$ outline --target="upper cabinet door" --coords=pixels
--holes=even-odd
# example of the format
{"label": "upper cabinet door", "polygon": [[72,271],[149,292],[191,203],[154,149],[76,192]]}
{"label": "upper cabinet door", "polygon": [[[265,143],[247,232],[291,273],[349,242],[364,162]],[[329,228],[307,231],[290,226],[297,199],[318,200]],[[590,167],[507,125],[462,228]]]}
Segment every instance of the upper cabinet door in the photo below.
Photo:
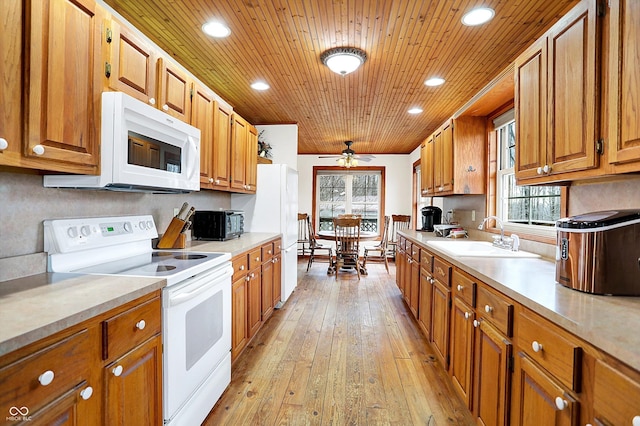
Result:
{"label": "upper cabinet door", "polygon": [[204,87],[193,83],[193,98],[191,104],[192,109],[191,114],[191,125],[198,128],[201,132],[200,145],[200,177],[201,189],[205,188],[209,188],[213,180],[212,174],[213,162],[214,129],[213,125],[216,103],[212,93]]}
{"label": "upper cabinet door", "polygon": [[609,90],[608,103],[608,146],[609,162],[616,164],[622,164],[634,161],[640,161],[640,123],[638,119],[640,112],[640,64],[638,60],[640,56],[640,34],[638,27],[640,20],[640,3],[636,0],[610,0],[609,70],[608,75]]}
{"label": "upper cabinet door", "polygon": [[121,25],[112,19],[106,23],[104,38],[107,44],[108,56],[108,61],[105,65],[105,75],[107,79],[109,88],[115,91],[125,92],[131,96],[144,102],[154,105],[156,101],[155,84],[156,86],[155,54],[151,47],[136,36],[130,28]]}
{"label": "upper cabinet door", "polygon": [[232,115],[233,119],[232,133],[231,154],[231,169],[230,188],[242,191],[246,190],[246,163],[247,159],[246,155],[248,131],[249,123],[245,121],[242,117],[235,113]]}
{"label": "upper cabinet door", "polygon": [[516,152],[516,176],[520,179],[538,177],[538,171],[546,164],[547,98],[547,41],[546,37],[538,40],[517,58],[515,62],[515,79],[514,77],[516,134],[517,147]]}
{"label": "upper cabinet door", "polygon": [[163,58],[158,58],[158,83],[157,87],[158,93],[158,107],[167,113],[187,123],[190,122],[191,98],[191,93],[190,82],[186,73],[181,69],[172,63]]}
{"label": "upper cabinet door", "polygon": [[97,174],[99,161],[99,120],[101,92],[101,74],[100,69],[101,57],[100,28],[103,21],[102,9],[98,8],[94,0],[27,0],[29,29],[27,45],[29,74],[26,85],[30,88],[27,101],[27,126],[28,139],[25,155],[60,163],[48,168],[70,172]]}
{"label": "upper cabinet door", "polygon": [[232,112],[231,108],[217,102],[215,107],[214,120],[213,162],[213,167],[212,171],[213,183],[213,189],[230,190],[230,180],[231,172],[230,166],[231,148]]}
{"label": "upper cabinet door", "polygon": [[548,82],[548,151],[547,158],[551,165],[550,173],[561,173],[598,167],[596,114],[599,99],[596,90],[596,83],[599,78],[599,66],[596,62],[600,26],[596,8],[597,0],[584,0],[552,28],[549,35]]}

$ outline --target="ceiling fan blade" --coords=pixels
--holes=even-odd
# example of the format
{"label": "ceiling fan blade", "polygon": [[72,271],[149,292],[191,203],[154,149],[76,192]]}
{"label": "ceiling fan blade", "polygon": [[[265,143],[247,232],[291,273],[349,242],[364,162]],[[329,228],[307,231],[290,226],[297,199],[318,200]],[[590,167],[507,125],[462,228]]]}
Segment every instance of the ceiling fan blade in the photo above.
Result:
{"label": "ceiling fan blade", "polygon": [[344,156],[340,155],[328,155],[324,156],[318,156],[318,158],[341,158]]}

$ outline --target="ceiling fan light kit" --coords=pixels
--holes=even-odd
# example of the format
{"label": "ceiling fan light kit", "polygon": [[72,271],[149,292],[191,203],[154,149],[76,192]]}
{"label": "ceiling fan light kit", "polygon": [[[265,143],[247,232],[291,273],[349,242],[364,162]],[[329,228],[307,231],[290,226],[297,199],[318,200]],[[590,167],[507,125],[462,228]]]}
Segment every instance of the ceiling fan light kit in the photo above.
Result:
{"label": "ceiling fan light kit", "polygon": [[357,69],[366,61],[367,57],[366,52],[358,48],[346,47],[337,47],[324,51],[320,57],[321,61],[330,69],[337,74],[344,75],[351,73]]}
{"label": "ceiling fan light kit", "polygon": [[343,152],[339,155],[320,156],[319,158],[337,158],[337,162],[340,167],[350,168],[359,166],[359,161],[363,161],[367,162],[371,160],[374,156],[369,154],[361,155],[357,155],[351,147],[354,141],[345,141],[344,144],[348,147],[341,151]]}

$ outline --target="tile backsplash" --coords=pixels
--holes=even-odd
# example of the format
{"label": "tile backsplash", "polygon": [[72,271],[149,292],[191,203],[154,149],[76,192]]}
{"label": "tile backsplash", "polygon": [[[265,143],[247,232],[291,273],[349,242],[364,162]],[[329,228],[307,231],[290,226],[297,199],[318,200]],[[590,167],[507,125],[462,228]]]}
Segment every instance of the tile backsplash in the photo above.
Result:
{"label": "tile backsplash", "polygon": [[43,220],[60,218],[149,214],[153,216],[159,233],[163,233],[173,216],[174,208],[181,206],[185,201],[199,209],[230,208],[230,194],[216,191],[204,191],[187,194],[166,195],[86,190],[43,188],[41,175],[0,172],[0,281],[24,275],[24,270],[34,273],[44,272],[46,268],[46,258],[43,254]]}

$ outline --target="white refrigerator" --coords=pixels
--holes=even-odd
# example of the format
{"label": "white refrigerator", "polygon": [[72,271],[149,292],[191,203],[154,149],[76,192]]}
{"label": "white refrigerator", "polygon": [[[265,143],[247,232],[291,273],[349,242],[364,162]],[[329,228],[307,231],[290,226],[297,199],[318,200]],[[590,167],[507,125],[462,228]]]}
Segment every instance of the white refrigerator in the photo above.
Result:
{"label": "white refrigerator", "polygon": [[286,301],[297,285],[297,239],[298,187],[298,171],[283,164],[258,164],[257,169],[257,189],[256,194],[231,194],[231,209],[244,211],[244,224],[245,232],[272,232],[282,234],[283,247],[282,252],[282,303]]}

